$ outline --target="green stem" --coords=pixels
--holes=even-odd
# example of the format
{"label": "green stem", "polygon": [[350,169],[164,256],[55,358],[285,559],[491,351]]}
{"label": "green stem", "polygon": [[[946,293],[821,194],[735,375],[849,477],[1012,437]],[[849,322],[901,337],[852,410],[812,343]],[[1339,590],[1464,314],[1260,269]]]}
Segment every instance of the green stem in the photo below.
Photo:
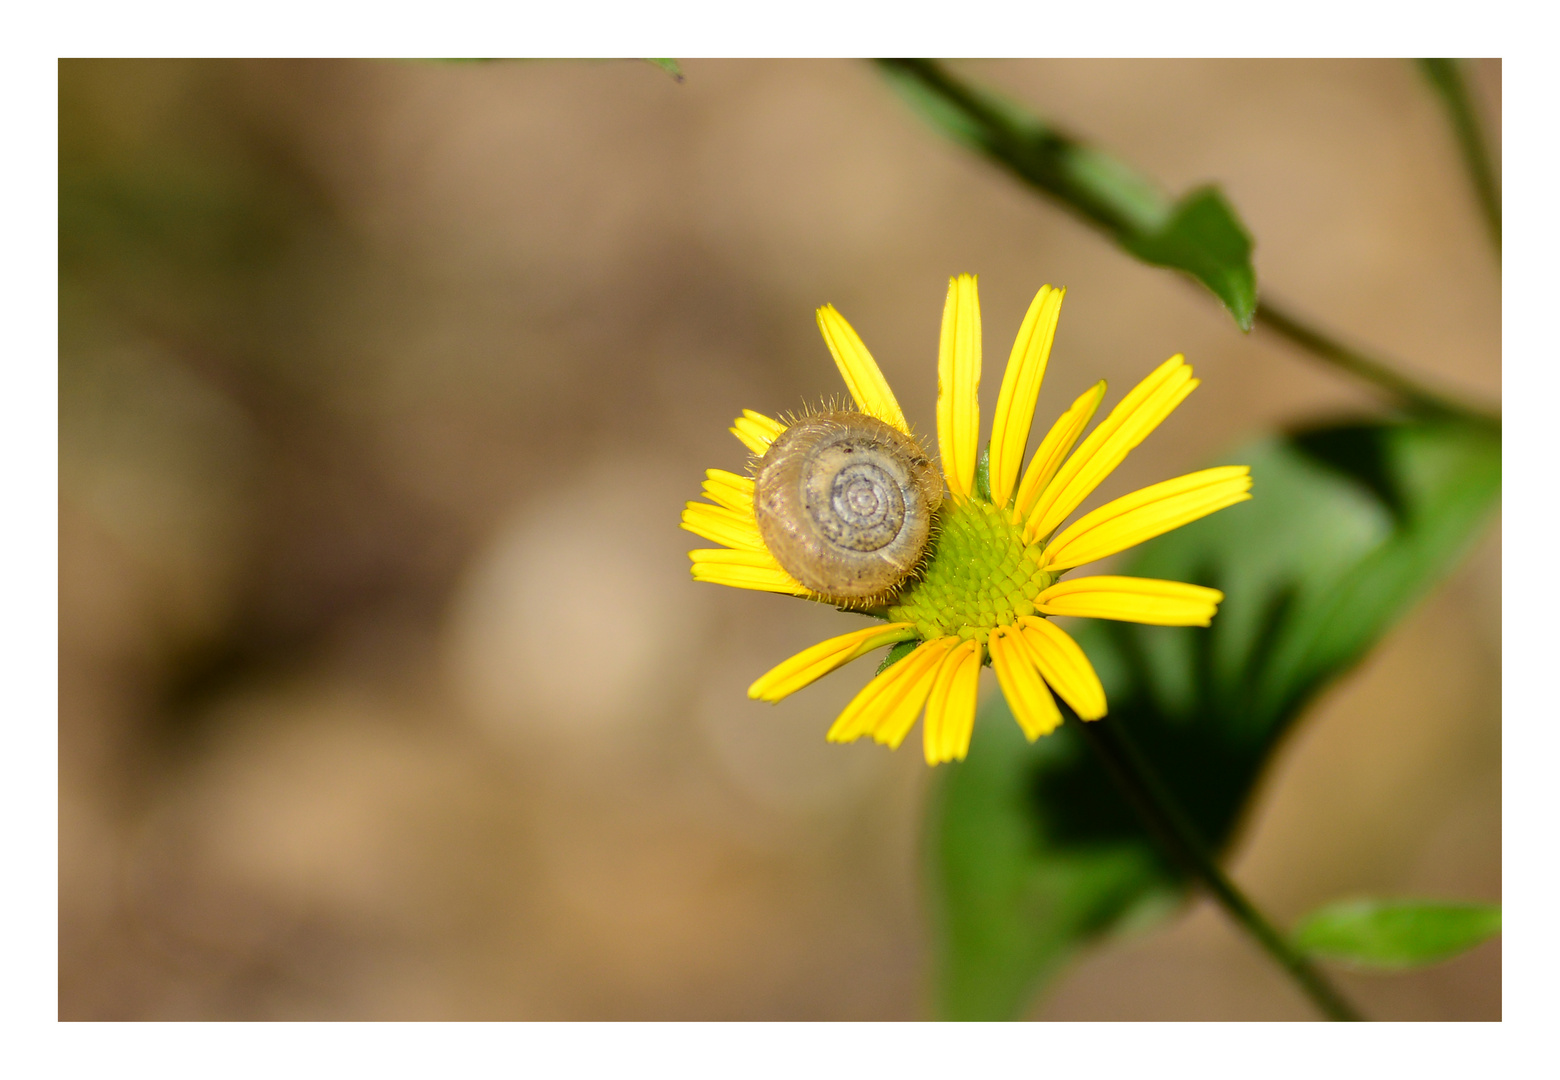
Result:
{"label": "green stem", "polygon": [[[1005,169],[1026,186],[1045,195],[1150,264],[1169,266],[1197,275],[1210,289],[1209,278],[1184,261],[1164,262],[1144,254],[1179,207],[1152,180],[1039,117],[971,82],[966,82],[935,61],[923,59],[879,59],[878,67],[934,127]],[[1371,383],[1403,406],[1418,411],[1498,423],[1498,418],[1430,389],[1387,363],[1350,347],[1265,300],[1256,308],[1254,319],[1335,368]],[[1477,136],[1477,124],[1459,78],[1454,86],[1470,131]],[[1486,183],[1491,184],[1480,138],[1468,145],[1477,147]]]}
{"label": "green stem", "polygon": [[1451,59],[1436,58],[1419,60],[1421,70],[1441,97],[1454,131],[1464,163],[1473,186],[1497,255],[1501,253],[1502,228],[1499,184],[1495,176],[1479,114],[1470,95],[1458,61]]}
{"label": "green stem", "polygon": [[1267,299],[1263,299],[1256,313],[1255,322],[1286,338],[1336,368],[1372,384],[1412,410],[1438,415],[1475,419],[1498,424],[1498,416],[1475,409],[1430,389],[1385,363],[1340,342]]}
{"label": "green stem", "polygon": [[1286,938],[1277,930],[1223,872],[1205,846],[1191,821],[1118,723],[1105,721],[1078,724],[1085,738],[1121,790],[1174,859],[1203,884],[1222,907],[1290,977],[1295,984],[1330,1021],[1357,1021],[1365,1019]]}

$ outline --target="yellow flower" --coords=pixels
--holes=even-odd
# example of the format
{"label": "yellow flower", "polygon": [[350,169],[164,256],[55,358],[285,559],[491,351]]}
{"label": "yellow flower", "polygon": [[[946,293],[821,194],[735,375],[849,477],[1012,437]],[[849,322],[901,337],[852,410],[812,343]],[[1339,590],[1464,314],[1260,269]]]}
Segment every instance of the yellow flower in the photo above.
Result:
{"label": "yellow flower", "polygon": [[[981,331],[976,278],[963,274],[950,282],[942,325],[938,369],[937,440],[947,495],[934,510],[930,538],[914,570],[890,590],[857,602],[807,588],[770,552],[755,512],[753,477],[711,469],[703,486],[708,503],[688,502],[682,527],[723,546],[690,552],[694,580],[795,595],[862,610],[881,621],[809,648],[760,677],[749,689],[750,698],[776,702],[862,655],[891,644],[902,655],[882,669],[846,707],[827,734],[830,741],[847,742],[866,735],[897,748],[924,710],[923,745],[928,764],[964,759],[974,725],[979,669],[989,663],[1020,727],[1030,740],[1053,731],[1062,719],[1053,691],[1084,720],[1100,719],[1108,709],[1103,687],[1082,648],[1048,616],[1084,616],[1172,626],[1207,626],[1224,596],[1216,590],[1186,583],[1116,576],[1063,578],[1064,574],[1250,497],[1247,466],[1212,468],[1163,482],[1111,501],[1060,528],[1092,492],[1199,384],[1180,354],[1152,371],[1078,444],[1106,393],[1103,381],[1081,394],[1050,429],[1021,473],[1023,458],[1065,291],[1042,286],[1028,310],[1010,355],[998,397],[984,470],[979,452]],[[914,448],[909,426],[887,382],[858,335],[831,305],[818,310],[819,327],[860,413],[889,426]],[[772,444],[793,425],[747,410],[731,429],[751,452],[750,469],[757,472]]]}

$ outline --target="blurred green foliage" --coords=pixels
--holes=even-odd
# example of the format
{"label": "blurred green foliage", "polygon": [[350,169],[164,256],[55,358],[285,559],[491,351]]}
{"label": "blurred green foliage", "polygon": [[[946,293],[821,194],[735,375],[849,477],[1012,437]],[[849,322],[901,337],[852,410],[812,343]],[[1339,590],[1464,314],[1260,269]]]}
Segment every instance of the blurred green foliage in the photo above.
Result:
{"label": "blurred green foliage", "polygon": [[[183,739],[203,714],[198,705],[229,683],[305,654],[347,610],[394,584],[389,568],[429,543],[411,536],[427,520],[381,477],[371,449],[360,449],[357,420],[363,382],[379,361],[355,334],[332,340],[320,330],[340,325],[343,282],[362,280],[363,252],[313,165],[270,115],[250,101],[232,63],[200,60],[64,61],[59,65],[60,393],[62,503],[152,560],[174,561],[186,575],[203,562],[184,549],[218,552],[232,583],[211,591],[213,612],[162,640],[154,715],[160,734]],[[335,562],[311,557],[312,550],[355,550]]]}
{"label": "blurred green foliage", "polygon": [[[1152,627],[1092,620],[1078,625],[1076,635],[1098,670],[1111,704],[1105,723],[1126,727],[1206,840],[1224,848],[1237,828],[1257,780],[1289,725],[1322,688],[1352,667],[1469,548],[1495,505],[1500,483],[1499,431],[1470,421],[1420,419],[1318,426],[1260,440],[1220,461],[1252,465],[1254,499],[1144,544],[1121,573],[1199,583],[1223,590],[1227,596],[1211,629]],[[1080,946],[1130,922],[1153,919],[1173,908],[1187,884],[1138,821],[1079,736],[1074,717],[1051,737],[1026,745],[1000,694],[984,709],[968,761],[945,771],[929,827],[931,890],[936,906],[939,1009],[948,1018],[989,1019],[1015,1017]]]}
{"label": "blurred green foliage", "polygon": [[302,231],[325,220],[330,211],[315,182],[271,134],[222,97],[229,93],[217,65],[192,62],[63,62],[60,89],[59,228],[62,283],[83,288],[136,322],[191,318],[205,304],[221,305],[223,312],[253,304],[255,280],[287,257]]}
{"label": "blurred green foliage", "polygon": [[1407,969],[1443,961],[1474,947],[1501,932],[1501,910],[1498,905],[1430,901],[1365,899],[1333,903],[1307,916],[1293,934],[1296,946],[1312,955],[1341,960],[1359,968]]}

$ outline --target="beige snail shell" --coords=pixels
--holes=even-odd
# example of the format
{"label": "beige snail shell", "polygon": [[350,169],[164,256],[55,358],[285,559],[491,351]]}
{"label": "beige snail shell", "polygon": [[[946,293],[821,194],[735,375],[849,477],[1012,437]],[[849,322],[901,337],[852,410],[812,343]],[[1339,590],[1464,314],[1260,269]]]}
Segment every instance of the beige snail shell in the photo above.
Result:
{"label": "beige snail shell", "polygon": [[928,542],[933,516],[942,499],[943,476],[916,440],[875,417],[855,412],[830,412],[802,418],[777,437],[757,464],[753,509],[764,544],[784,569],[809,590],[824,596],[860,604],[885,599],[917,568]]}

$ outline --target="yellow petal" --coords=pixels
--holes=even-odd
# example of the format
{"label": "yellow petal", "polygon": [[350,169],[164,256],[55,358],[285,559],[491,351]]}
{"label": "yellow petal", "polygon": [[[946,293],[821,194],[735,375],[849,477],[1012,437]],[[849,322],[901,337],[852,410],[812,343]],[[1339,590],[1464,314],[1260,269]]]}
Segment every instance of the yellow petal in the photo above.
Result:
{"label": "yellow petal", "polygon": [[1047,620],[1031,616],[1018,619],[1025,642],[1030,646],[1033,658],[1046,682],[1062,697],[1083,720],[1096,720],[1106,715],[1107,706],[1104,690],[1089,660],[1074,640],[1057,626]]}
{"label": "yellow petal", "polygon": [[939,352],[937,416],[940,455],[949,489],[954,496],[966,498],[972,493],[978,450],[980,416],[978,400],[981,360],[981,331],[976,277],[967,274],[951,279],[945,304]]}
{"label": "yellow petal", "polygon": [[1000,390],[993,423],[990,447],[989,474],[993,503],[1004,507],[1013,494],[1033,420],[1036,402],[1043,381],[1065,291],[1045,285],[1039,290],[1030,306],[1013,346]]}
{"label": "yellow petal", "polygon": [[744,410],[743,415],[735,420],[730,430],[755,456],[762,456],[776,437],[786,429],[786,425],[752,410]]}
{"label": "yellow petal", "polygon": [[810,592],[779,566],[767,550],[754,551],[722,548],[718,549],[698,549],[689,552],[694,580],[755,590],[777,592],[800,596],[810,596]]}
{"label": "yellow petal", "polygon": [[717,564],[694,564],[692,577],[696,581],[705,582],[739,588],[805,597],[811,594],[783,571],[779,570]]}
{"label": "yellow petal", "polygon": [[913,623],[891,623],[876,625],[821,642],[786,660],[755,681],[747,691],[751,699],[777,702],[846,664],[883,645],[913,639],[916,635]]}
{"label": "yellow petal", "polygon": [[877,418],[908,435],[909,429],[900,406],[875,361],[855,331],[831,304],[817,310],[818,324],[850,393],[862,411]]}
{"label": "yellow petal", "polygon": [[687,502],[680,524],[682,528],[711,541],[728,547],[749,550],[761,550],[765,547],[752,515],[707,503]]}
{"label": "yellow petal", "polygon": [[1176,581],[1114,576],[1094,576],[1061,581],[1042,592],[1035,600],[1036,607],[1043,614],[1100,618],[1168,626],[1208,626],[1224,594],[1218,590]]}
{"label": "yellow petal", "polygon": [[1224,466],[1204,470],[1147,487],[1108,503],[1079,519],[1047,546],[1040,568],[1049,571],[1064,570],[1114,554],[1218,510],[1250,498],[1251,480],[1247,466]]}
{"label": "yellow petal", "polygon": [[1037,501],[1026,526],[1026,540],[1032,543],[1050,534],[1121,462],[1198,384],[1180,354],[1165,362],[1134,388],[1084,441],[1077,451],[1066,461]]}
{"label": "yellow petal", "polygon": [[929,693],[938,665],[958,639],[949,637],[926,641],[897,663],[875,676],[846,707],[829,730],[826,738],[832,742],[848,742],[870,733],[879,742],[896,748],[913,725]]}
{"label": "yellow petal", "polygon": [[923,661],[925,668],[918,671],[915,682],[907,687],[906,692],[899,696],[888,710],[881,714],[872,732],[875,741],[892,749],[897,749],[913,726],[932,688],[937,671],[944,657],[958,642],[958,638],[948,637],[926,643],[927,658]]}
{"label": "yellow petal", "polygon": [[954,647],[940,664],[927,702],[923,734],[924,755],[929,765],[966,758],[976,710],[980,661],[980,643],[971,639]]}
{"label": "yellow petal", "polygon": [[1077,398],[1070,408],[1056,421],[1033,456],[1020,484],[1014,505],[1015,521],[1021,522],[1028,517],[1036,500],[1049,483],[1093,416],[1106,390],[1106,383],[1101,381]]}
{"label": "yellow petal", "polygon": [[752,478],[717,469],[708,469],[703,486],[703,495],[719,505],[751,517],[753,513],[753,502],[754,482]]}
{"label": "yellow petal", "polygon": [[1022,639],[1021,633],[1016,627],[1004,626],[993,629],[988,646],[993,668],[1003,693],[1018,724],[1031,742],[1040,736],[1048,734],[1062,722],[1062,716],[1038,671],[1030,649]]}

